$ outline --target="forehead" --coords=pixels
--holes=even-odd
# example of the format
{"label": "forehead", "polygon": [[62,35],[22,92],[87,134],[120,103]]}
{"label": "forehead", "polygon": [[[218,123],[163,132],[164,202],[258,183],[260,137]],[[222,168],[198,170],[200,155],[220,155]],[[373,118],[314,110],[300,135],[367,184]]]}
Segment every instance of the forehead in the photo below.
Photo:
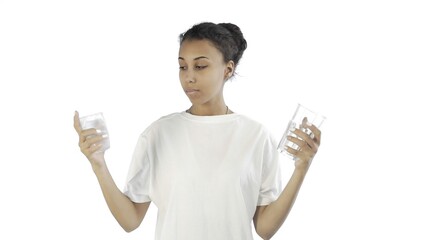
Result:
{"label": "forehead", "polygon": [[222,55],[220,51],[213,45],[213,43],[208,40],[185,40],[181,45],[179,51],[179,56],[180,58],[184,58],[185,60],[189,60],[202,56],[206,57],[212,60],[217,59],[222,59]]}

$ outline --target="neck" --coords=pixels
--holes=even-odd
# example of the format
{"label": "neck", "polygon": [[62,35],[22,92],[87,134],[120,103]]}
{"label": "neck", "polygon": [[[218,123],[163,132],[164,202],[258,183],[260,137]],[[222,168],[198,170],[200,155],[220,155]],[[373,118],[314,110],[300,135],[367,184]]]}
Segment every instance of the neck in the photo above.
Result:
{"label": "neck", "polygon": [[225,115],[230,113],[230,111],[226,105],[225,106],[225,103],[217,106],[213,106],[207,107],[209,106],[204,106],[192,105],[187,111],[188,113],[199,116],[208,116],[221,115]]}

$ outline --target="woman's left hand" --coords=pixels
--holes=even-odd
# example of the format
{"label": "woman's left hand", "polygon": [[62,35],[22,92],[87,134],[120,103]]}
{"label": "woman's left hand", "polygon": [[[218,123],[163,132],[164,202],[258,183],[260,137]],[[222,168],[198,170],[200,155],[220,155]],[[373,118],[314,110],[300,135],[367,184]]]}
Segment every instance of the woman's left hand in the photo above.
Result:
{"label": "woman's left hand", "polygon": [[317,152],[320,145],[321,137],[321,131],[315,126],[309,123],[305,117],[302,123],[299,128],[291,132],[298,137],[288,136],[288,140],[298,145],[298,149],[294,149],[289,147],[285,150],[291,154],[296,157],[295,167],[299,168],[300,167],[308,169],[314,157]]}

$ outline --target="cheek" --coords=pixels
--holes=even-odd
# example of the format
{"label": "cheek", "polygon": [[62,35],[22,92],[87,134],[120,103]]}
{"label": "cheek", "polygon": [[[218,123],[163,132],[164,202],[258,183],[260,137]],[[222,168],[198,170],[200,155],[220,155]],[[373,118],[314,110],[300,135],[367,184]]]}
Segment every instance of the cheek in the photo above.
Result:
{"label": "cheek", "polygon": [[179,74],[179,80],[181,85],[184,86],[188,85],[188,77],[185,71],[180,71]]}
{"label": "cheek", "polygon": [[212,72],[199,77],[200,80],[198,81],[207,87],[208,87],[211,89],[215,89],[219,87],[217,86],[221,84],[221,82],[222,82],[220,77],[217,72]]}
{"label": "cheek", "polygon": [[181,83],[182,85],[184,81],[184,76],[182,72],[180,70],[179,75],[179,79]]}
{"label": "cheek", "polygon": [[211,77],[211,81],[212,85],[218,86],[221,87],[224,83],[224,77],[223,72],[219,71],[215,71],[215,73],[212,73]]}
{"label": "cheek", "polygon": [[223,75],[224,73],[222,69],[217,67],[216,68],[212,67],[207,71],[203,72],[204,76],[212,81],[216,82],[224,80],[223,79],[224,75]]}

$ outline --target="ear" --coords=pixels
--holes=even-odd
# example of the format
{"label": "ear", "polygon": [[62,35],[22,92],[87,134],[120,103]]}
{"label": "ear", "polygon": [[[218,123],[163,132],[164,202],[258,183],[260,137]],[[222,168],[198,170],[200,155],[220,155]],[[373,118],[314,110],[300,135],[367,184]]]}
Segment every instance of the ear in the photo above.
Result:
{"label": "ear", "polygon": [[231,60],[227,62],[225,68],[224,75],[224,79],[227,80],[232,77],[234,72],[235,66],[234,61]]}

